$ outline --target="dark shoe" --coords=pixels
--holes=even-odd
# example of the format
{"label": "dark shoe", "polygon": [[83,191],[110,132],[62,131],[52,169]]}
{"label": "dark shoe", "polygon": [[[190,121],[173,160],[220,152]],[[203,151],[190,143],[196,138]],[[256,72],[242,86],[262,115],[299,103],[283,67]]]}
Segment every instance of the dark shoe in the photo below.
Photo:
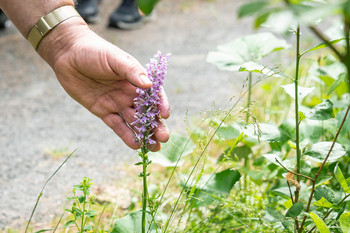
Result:
{"label": "dark shoe", "polygon": [[96,23],[98,20],[98,5],[100,1],[98,0],[78,0],[76,5],[76,9],[83,19],[88,23]]}
{"label": "dark shoe", "polygon": [[1,30],[5,28],[9,27],[10,23],[9,19],[7,17],[2,11],[1,9],[0,11],[0,30]]}
{"label": "dark shoe", "polygon": [[144,23],[143,16],[141,16],[139,12],[138,7],[135,0],[123,0],[123,1],[119,7],[112,13],[109,19],[109,27],[113,27],[126,30],[130,30],[140,28]]}

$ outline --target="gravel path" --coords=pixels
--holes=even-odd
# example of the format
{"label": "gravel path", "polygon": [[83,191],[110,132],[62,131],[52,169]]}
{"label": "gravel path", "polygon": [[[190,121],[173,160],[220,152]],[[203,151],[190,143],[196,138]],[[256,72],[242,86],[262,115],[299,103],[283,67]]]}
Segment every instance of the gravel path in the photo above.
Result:
{"label": "gravel path", "polygon": [[[72,185],[78,183],[84,175],[90,177],[98,184],[117,182],[125,176],[124,172],[119,168],[122,163],[130,163],[137,158],[135,152],[123,145],[120,139],[99,120],[70,98],[59,85],[51,69],[35,53],[13,26],[4,32],[0,32],[0,181],[0,230],[10,227],[21,227],[30,214],[38,194],[45,180],[59,165],[64,158],[55,159],[47,152],[77,150],[76,154],[48,185],[39,206],[35,220],[44,224],[50,223],[50,218],[62,209],[62,204]],[[237,20],[235,11],[244,0],[216,0],[212,1],[202,0],[164,0],[157,6],[157,19],[141,29],[133,31],[123,31],[106,28],[108,17],[120,1],[104,0],[100,11],[104,13],[100,22],[92,27],[96,32],[139,59],[142,64],[147,63],[150,57],[159,50],[172,53],[166,84],[166,89],[172,105],[172,114],[167,123],[172,132],[184,131],[185,126],[186,112],[190,117],[215,107],[225,106],[230,98],[241,88],[242,76],[217,70],[214,66],[205,62],[207,52],[214,49],[217,45],[243,35],[251,33],[251,24],[249,20]]]}

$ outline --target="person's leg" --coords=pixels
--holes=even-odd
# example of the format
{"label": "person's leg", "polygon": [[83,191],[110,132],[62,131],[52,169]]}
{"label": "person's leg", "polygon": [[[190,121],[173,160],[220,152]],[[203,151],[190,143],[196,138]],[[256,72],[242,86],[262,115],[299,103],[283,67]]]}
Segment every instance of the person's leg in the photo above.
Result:
{"label": "person's leg", "polygon": [[88,23],[96,23],[98,20],[98,5],[100,1],[101,0],[77,0],[76,9],[83,19]]}
{"label": "person's leg", "polygon": [[1,9],[0,10],[0,30],[1,30],[9,26],[10,22],[6,15],[5,15]]}
{"label": "person's leg", "polygon": [[134,29],[141,27],[144,23],[145,21],[145,17],[140,15],[136,1],[137,0],[123,0],[121,4],[118,7],[111,15],[109,19],[109,27],[115,27],[121,29],[129,30]]}

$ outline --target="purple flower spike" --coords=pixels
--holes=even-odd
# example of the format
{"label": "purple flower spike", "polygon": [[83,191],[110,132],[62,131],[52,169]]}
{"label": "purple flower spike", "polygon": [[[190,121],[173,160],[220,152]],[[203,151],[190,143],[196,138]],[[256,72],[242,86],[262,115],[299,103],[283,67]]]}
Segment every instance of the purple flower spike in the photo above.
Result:
{"label": "purple flower spike", "polygon": [[159,50],[155,57],[150,59],[150,63],[146,65],[148,77],[153,84],[151,88],[145,90],[140,88],[137,89],[138,96],[134,100],[136,113],[135,116],[136,120],[132,124],[137,128],[139,132],[137,136],[140,141],[143,145],[148,145],[155,144],[155,141],[150,137],[153,135],[152,130],[156,128],[158,124],[159,113],[158,106],[160,103],[160,97],[159,97],[164,81],[165,76],[167,73],[167,66],[170,54],[163,56]]}

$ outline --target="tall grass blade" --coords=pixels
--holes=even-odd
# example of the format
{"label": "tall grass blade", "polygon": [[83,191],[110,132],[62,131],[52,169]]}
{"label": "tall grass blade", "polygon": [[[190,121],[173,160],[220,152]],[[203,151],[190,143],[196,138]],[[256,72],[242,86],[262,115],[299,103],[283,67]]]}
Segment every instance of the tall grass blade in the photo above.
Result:
{"label": "tall grass blade", "polygon": [[70,158],[76,151],[78,149],[75,149],[71,154],[67,156],[67,157],[61,164],[54,172],[46,181],[43,186],[38,196],[35,204],[29,219],[27,224],[26,226],[25,233],[29,232],[28,231],[29,226],[31,222],[31,221],[36,209],[45,188],[48,183],[56,174],[62,167]]}

